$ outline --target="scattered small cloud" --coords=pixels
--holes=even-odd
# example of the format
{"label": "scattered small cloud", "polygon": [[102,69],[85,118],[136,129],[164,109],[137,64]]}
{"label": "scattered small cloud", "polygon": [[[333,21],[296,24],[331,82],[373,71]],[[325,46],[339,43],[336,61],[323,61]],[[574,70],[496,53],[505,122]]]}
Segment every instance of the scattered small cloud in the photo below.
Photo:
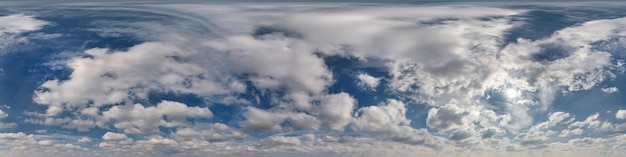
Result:
{"label": "scattered small cloud", "polygon": [[619,91],[617,87],[609,87],[607,88],[602,88],[601,90],[606,93],[614,93]]}

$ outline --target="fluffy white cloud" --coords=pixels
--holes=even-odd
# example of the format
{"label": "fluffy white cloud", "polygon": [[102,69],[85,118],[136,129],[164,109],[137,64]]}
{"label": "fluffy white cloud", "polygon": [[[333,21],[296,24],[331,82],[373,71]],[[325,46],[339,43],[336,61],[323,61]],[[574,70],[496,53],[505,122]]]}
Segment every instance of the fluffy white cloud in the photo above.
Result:
{"label": "fluffy white cloud", "polygon": [[80,143],[90,142],[93,141],[89,138],[87,137],[83,137],[79,139],[76,141]]}
{"label": "fluffy white cloud", "polygon": [[[558,85],[566,87],[567,90],[572,91],[587,90],[606,79],[614,77],[612,73],[607,70],[613,67],[611,60],[611,53],[594,50],[590,45],[594,42],[605,41],[617,36],[624,36],[626,33],[622,28],[623,24],[626,19],[622,18],[617,19],[601,20],[587,22],[580,25],[567,28],[555,32],[550,38],[534,41],[521,40],[516,44],[509,45],[502,51],[509,55],[504,57],[508,62],[502,65],[507,69],[521,68],[517,64],[524,61],[518,58],[525,58],[532,60],[534,56],[540,55],[554,49],[561,49],[565,51],[562,58],[556,58],[552,60],[542,61],[538,58],[534,58],[536,61],[529,66],[525,66],[525,70],[520,72],[523,74],[534,74],[527,78],[529,83],[535,84],[541,86],[546,86],[550,84],[549,80],[554,80]],[[587,31],[602,29],[593,33]],[[585,63],[583,64],[574,64],[576,63]]]}
{"label": "fluffy white cloud", "polygon": [[575,128],[577,129],[570,130],[568,129],[562,130],[560,135],[558,136],[561,137],[565,137],[577,135],[581,135],[584,131],[584,130],[580,128]]}
{"label": "fluffy white cloud", "polygon": [[571,128],[596,128],[601,126],[599,125],[603,124],[598,120],[599,116],[599,113],[596,113],[589,116],[583,121],[577,121],[573,123],[568,127]]}
{"label": "fluffy white cloud", "polygon": [[208,108],[198,107],[192,107],[182,103],[178,102],[164,100],[153,106],[145,106],[141,104],[133,104],[129,103],[125,105],[115,106],[111,107],[104,111],[100,111],[96,107],[81,109],[80,114],[87,117],[73,119],[69,117],[58,118],[50,117],[45,117],[43,120],[39,119],[26,119],[25,121],[30,123],[57,126],[61,126],[62,128],[73,129],[83,132],[91,129],[97,127],[108,129],[110,125],[127,133],[146,133],[159,132],[158,127],[173,127],[190,126],[186,118],[208,119],[212,118],[213,114]]}
{"label": "fluffy white cloud", "polygon": [[247,135],[232,128],[224,124],[218,123],[213,124],[208,124],[205,128],[198,125],[198,128],[179,128],[173,135],[178,139],[186,141],[195,140],[200,140],[212,142],[216,142],[225,141],[231,139],[242,139],[247,137]]}
{"label": "fluffy white cloud", "polygon": [[[244,131],[249,132],[279,131],[283,129],[283,127],[279,125],[285,121],[289,121],[293,123],[291,128],[296,128],[319,129],[320,127],[327,128],[334,130],[343,131],[345,127],[351,122],[353,109],[357,101],[348,93],[340,93],[334,94],[322,95],[303,102],[311,106],[305,110],[298,111],[297,109],[289,110],[280,109],[276,108],[268,110],[264,110],[249,106],[244,114],[245,119],[239,123]],[[309,104],[314,100],[318,102],[315,104]],[[285,105],[296,105],[298,104],[282,104]]]}
{"label": "fluffy white cloud", "polygon": [[614,93],[619,91],[620,90],[616,87],[610,87],[606,88],[602,88],[601,90],[606,93]]}
{"label": "fluffy white cloud", "polygon": [[67,143],[63,143],[50,138],[45,136],[41,136],[30,134],[26,134],[22,132],[15,133],[0,133],[0,147],[8,148],[0,150],[4,155],[11,156],[22,156],[26,155],[47,156],[58,156],[58,157],[83,153],[88,153],[87,149],[73,144]]}
{"label": "fluffy white cloud", "polygon": [[125,134],[110,132],[106,132],[108,133],[105,133],[102,137],[103,140],[108,141],[119,141],[129,139]]}
{"label": "fluffy white cloud", "polygon": [[345,126],[351,122],[352,118],[352,112],[354,107],[357,101],[349,95],[351,94],[344,93],[335,94],[329,95],[323,97],[320,103],[320,110],[318,115],[317,113],[317,118],[321,121],[321,125],[329,128],[335,130],[343,131]]}
{"label": "fluffy white cloud", "polygon": [[427,119],[426,120],[427,124],[429,127],[441,130],[448,130],[448,129],[457,127],[465,124],[466,122],[465,117],[469,115],[469,112],[464,111],[458,108],[453,105],[448,105],[448,106],[441,108],[433,108],[429,110]]}
{"label": "fluffy white cloud", "polygon": [[[502,43],[506,31],[516,25],[505,18],[495,18],[487,20],[473,18],[471,15],[451,20],[444,20],[436,24],[428,24],[429,20],[437,22],[437,18],[407,17],[400,14],[366,13],[357,9],[346,11],[337,11],[330,13],[312,13],[292,14],[271,24],[303,34],[301,39],[293,40],[304,40],[327,54],[344,54],[360,57],[380,58],[391,60],[387,65],[391,76],[389,87],[402,93],[415,93],[409,97],[434,106],[443,106],[453,101],[458,107],[438,107],[431,109],[427,123],[431,127],[446,130],[453,128],[477,127],[468,122],[477,120],[482,122],[478,125],[495,125],[515,131],[529,127],[532,123],[531,108],[546,109],[552,102],[555,94],[563,88],[567,91],[589,90],[600,82],[614,77],[610,69],[616,67],[611,61],[611,53],[598,51],[586,45],[609,39],[617,32],[618,36],[624,33],[620,30],[623,19],[593,21],[561,30],[546,38],[533,41],[522,39],[515,43],[507,44]],[[503,96],[505,91],[515,91],[515,96],[509,96],[501,109],[509,113],[498,113],[493,116],[501,120],[497,123],[476,119],[476,116],[469,116],[470,112],[458,108],[485,105],[474,102],[475,98],[488,97],[484,94],[491,90],[500,91]],[[565,49],[566,55],[559,58],[541,58],[541,54],[558,48]],[[491,15],[513,15],[521,12],[494,10]],[[492,108],[484,107],[471,112],[489,113]],[[596,34],[584,33],[596,28],[607,28]],[[566,120],[554,114],[551,124]],[[410,11],[400,9],[392,12],[415,13]],[[423,40],[422,36],[429,36],[428,40]]]}
{"label": "fluffy white cloud", "polygon": [[253,107],[248,107],[246,112],[244,114],[245,120],[239,123],[243,130],[247,132],[254,132],[273,131],[277,131],[281,129],[280,123],[284,120],[285,116],[279,113],[274,113]]}
{"label": "fluffy white cloud", "polygon": [[129,104],[122,106],[115,106],[106,111],[102,112],[101,117],[96,117],[105,122],[113,122],[114,127],[122,130],[127,133],[142,133],[159,132],[158,126],[171,127],[184,126],[188,125],[186,118],[206,118],[204,119],[212,118],[212,113],[208,108],[194,107],[190,107],[182,103],[170,101],[162,101],[155,106],[145,107],[140,104]]}
{"label": "fluffy white cloud", "polygon": [[31,16],[20,14],[14,14],[16,15],[0,16],[0,35],[4,34],[5,33],[20,33],[22,32],[38,30],[45,25],[49,23],[41,20],[38,20]]}
{"label": "fluffy white cloud", "polygon": [[8,114],[4,113],[4,111],[0,110],[0,119],[8,117]]}
{"label": "fluffy white cloud", "polygon": [[303,42],[284,37],[277,37],[271,36],[267,37],[257,38],[247,35],[234,35],[221,40],[210,40],[205,43],[215,49],[229,53],[228,59],[233,69],[240,73],[250,74],[249,79],[257,89],[283,90],[287,90],[287,92],[300,91],[312,93],[320,93],[332,83],[332,75],[329,71],[321,58],[313,54],[314,48]]}
{"label": "fluffy white cloud", "polygon": [[115,104],[137,98],[147,98],[147,94],[152,91],[186,93],[191,93],[203,96],[226,94],[242,90],[245,86],[238,82],[229,80],[228,76],[221,77],[220,73],[209,66],[205,66],[194,58],[198,50],[185,49],[172,44],[156,42],[150,42],[131,47],[125,52],[113,52],[109,50],[96,48],[84,52],[91,57],[77,57],[70,60],[67,64],[73,70],[69,80],[52,80],[44,82],[41,86],[41,90],[36,91],[34,100],[38,103],[50,106],[47,113],[51,117],[62,112],[62,106],[74,107],[85,106],[91,101],[93,106],[100,106],[108,104]]}
{"label": "fluffy white cloud", "polygon": [[406,105],[398,100],[389,99],[386,103],[375,106],[372,106],[361,108],[357,111],[355,119],[352,125],[352,129],[359,132],[366,132],[371,135],[383,139],[412,144],[432,144],[432,138],[426,129],[415,129],[410,126],[411,121],[406,118]]}
{"label": "fluffy white cloud", "polygon": [[359,81],[358,84],[363,87],[365,88],[369,88],[370,89],[375,90],[376,86],[377,88],[382,78],[373,77],[373,76],[363,73],[360,74],[358,74],[357,77]]}
{"label": "fluffy white cloud", "polygon": [[618,110],[615,115],[617,119],[626,119],[626,110]]}
{"label": "fluffy white cloud", "polygon": [[144,140],[140,140],[136,142],[132,149],[141,150],[142,153],[148,155],[156,155],[167,154],[178,153],[179,151],[177,147],[178,143],[174,140],[160,136],[156,135],[158,136],[150,136],[148,139]]}

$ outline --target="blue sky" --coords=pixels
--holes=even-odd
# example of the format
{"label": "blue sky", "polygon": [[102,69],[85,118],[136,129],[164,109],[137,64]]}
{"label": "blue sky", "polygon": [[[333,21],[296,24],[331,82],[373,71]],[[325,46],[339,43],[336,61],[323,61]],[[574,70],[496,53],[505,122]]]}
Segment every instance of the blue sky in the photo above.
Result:
{"label": "blue sky", "polygon": [[211,2],[159,3],[88,3],[69,2],[57,4],[23,5],[19,3],[5,3],[0,12],[0,152],[9,156],[340,156],[567,156],[620,156],[626,149],[626,113],[625,80],[626,16],[619,3],[409,3],[307,3],[289,2],[219,3]]}

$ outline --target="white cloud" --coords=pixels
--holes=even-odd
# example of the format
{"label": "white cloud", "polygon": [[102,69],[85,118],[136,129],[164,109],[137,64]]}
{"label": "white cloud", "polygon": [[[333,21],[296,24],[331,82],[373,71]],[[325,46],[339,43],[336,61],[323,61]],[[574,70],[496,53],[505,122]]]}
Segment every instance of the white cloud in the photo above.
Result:
{"label": "white cloud", "polygon": [[179,128],[175,133],[171,134],[178,139],[185,141],[198,140],[213,142],[218,142],[225,141],[231,139],[242,139],[247,137],[247,135],[232,128],[224,124],[218,123],[213,124],[209,124],[205,127],[200,127],[202,126],[197,125],[198,128]]}
{"label": "white cloud", "polygon": [[321,121],[321,125],[329,128],[335,130],[343,131],[345,126],[351,122],[352,118],[351,114],[356,103],[356,100],[349,95],[351,94],[343,93],[328,95],[323,97],[320,103],[320,109],[319,113],[316,118]]}
{"label": "white cloud", "polygon": [[260,109],[252,107],[247,107],[244,114],[245,120],[240,122],[239,125],[242,127],[243,131],[250,132],[278,131],[282,129],[280,123],[284,120],[285,116],[279,113],[273,113]]}
{"label": "white cloud", "polygon": [[25,137],[27,135],[21,132],[17,132],[19,133],[4,133],[0,134],[0,139],[5,140],[13,140]]}
{"label": "white cloud", "polygon": [[0,111],[0,119],[8,117],[8,114],[4,113],[1,109]]}
{"label": "white cloud", "polygon": [[303,42],[286,38],[265,38],[257,39],[247,35],[228,36],[224,40],[208,41],[204,43],[220,51],[229,52],[228,60],[231,62],[234,69],[241,73],[247,74],[251,74],[249,79],[257,89],[266,89],[277,90],[283,88],[289,92],[296,91],[301,91],[313,93],[320,93],[332,83],[332,75],[326,67],[322,59],[314,55],[314,49]]}
{"label": "white cloud", "polygon": [[606,93],[614,93],[619,91],[620,90],[616,87],[610,87],[606,88],[602,88],[601,90]]}
{"label": "white cloud", "polygon": [[560,135],[558,136],[561,137],[565,137],[577,135],[581,135],[584,131],[584,130],[580,128],[577,128],[572,130],[566,129],[562,130]]}
{"label": "white cloud", "polygon": [[461,110],[457,108],[452,105],[447,105],[446,107],[440,108],[433,108],[429,110],[427,119],[426,120],[427,124],[429,127],[441,130],[448,130],[448,129],[457,127],[465,124],[464,117],[468,116],[469,114],[468,112]]}
{"label": "white cloud", "polygon": [[193,117],[212,118],[213,116],[212,112],[207,108],[195,107],[190,107],[185,104],[177,102],[171,101],[160,101],[162,102],[158,103],[156,109],[160,112],[157,112],[167,117],[166,118],[166,119],[171,122],[186,123],[186,118],[189,117]]}
{"label": "white cloud", "polygon": [[386,103],[382,103],[376,106],[372,106],[361,108],[359,109],[352,125],[352,129],[359,132],[365,132],[373,136],[385,140],[389,140],[411,144],[434,144],[433,138],[430,135],[426,129],[415,129],[410,126],[411,121],[406,118],[406,105],[398,100],[389,99]]}
{"label": "white cloud", "polygon": [[561,112],[554,112],[556,113],[552,113],[548,118],[549,122],[554,123],[554,124],[559,123],[565,120],[570,117],[569,113]]}
{"label": "white cloud", "polygon": [[568,127],[571,128],[595,128],[600,127],[601,123],[598,119],[600,114],[596,113],[589,116],[583,121],[577,121],[573,123]]}
{"label": "white cloud", "polygon": [[157,135],[155,136],[151,136],[147,138],[149,139],[143,140],[138,140],[132,147],[132,149],[138,150],[142,150],[140,152],[147,155],[156,155],[167,154],[178,153],[179,151],[177,147],[178,143],[174,140]]}
{"label": "white cloud", "polygon": [[[547,38],[533,41],[521,39],[517,43],[507,44],[501,43],[506,31],[516,25],[505,18],[495,18],[488,20],[479,20],[469,17],[444,21],[437,25],[416,25],[415,22],[426,21],[418,16],[414,18],[406,17],[401,14],[394,15],[362,12],[358,9],[346,11],[337,11],[330,13],[312,13],[292,14],[272,24],[302,33],[303,39],[293,40],[305,40],[327,54],[345,54],[360,57],[369,57],[389,60],[388,66],[391,77],[389,87],[402,93],[414,93],[408,98],[415,98],[419,101],[437,107],[430,110],[428,122],[430,127],[446,130],[478,126],[468,123],[477,119],[467,111],[450,107],[440,107],[453,101],[461,108],[484,105],[473,101],[491,90],[501,91],[510,90],[516,91],[518,97],[509,99],[501,109],[509,113],[498,113],[491,117],[501,117],[500,123],[486,122],[489,120],[479,120],[481,125],[499,125],[512,131],[518,131],[531,125],[533,121],[530,112],[535,108],[547,108],[552,102],[555,95],[564,87],[566,92],[571,91],[587,90],[605,80],[614,77],[609,69],[617,65],[612,65],[610,53],[597,51],[589,47],[575,48],[567,51],[568,55],[548,61],[533,57],[546,51],[545,45],[556,45],[556,47],[577,47],[608,39],[612,36],[615,30],[618,34],[622,19],[604,20],[586,23],[561,30]],[[604,27],[606,31],[591,35],[580,32]],[[492,14],[503,14],[510,15],[520,13],[519,11],[500,12],[495,10]],[[493,108],[483,107],[476,110],[480,113],[488,113]],[[554,116],[553,122],[566,120]],[[411,12],[400,9],[393,12]],[[428,40],[424,40],[421,36],[429,36]],[[343,46],[347,45],[347,51]]]}
{"label": "white cloud", "polygon": [[[34,100],[38,103],[50,106],[47,113],[51,117],[62,112],[61,106],[75,107],[87,105],[91,100],[94,106],[100,106],[108,104],[115,104],[137,98],[146,98],[149,91],[155,91],[185,93],[191,93],[203,96],[219,95],[239,91],[243,88],[241,83],[229,80],[228,76],[223,77],[214,69],[202,65],[205,63],[197,63],[194,58],[198,50],[192,50],[181,48],[175,45],[164,43],[152,42],[133,46],[125,52],[111,52],[106,49],[91,49],[84,52],[92,57],[75,57],[66,64],[73,70],[69,80],[52,80],[44,82],[41,86],[41,90],[36,91]],[[172,56],[176,56],[187,62],[172,58]],[[94,84],[93,81],[101,83]]]}
{"label": "white cloud", "polygon": [[358,73],[357,77],[359,81],[358,83],[360,86],[374,90],[379,84],[382,78],[373,77],[373,76],[363,73],[359,74]]}
{"label": "white cloud", "polygon": [[108,141],[119,141],[129,139],[125,134],[110,132],[106,132],[108,133],[105,133],[102,137],[103,140]]}
{"label": "white cloud", "polygon": [[617,119],[626,119],[626,110],[618,110],[615,115]]}
{"label": "white cloud", "polygon": [[[213,117],[212,113],[208,108],[194,107],[190,107],[182,103],[164,100],[160,102],[155,106],[146,107],[140,104],[129,104],[121,106],[112,106],[109,110],[102,112],[102,114],[95,118],[99,119],[103,123],[112,122],[114,127],[122,130],[127,133],[147,133],[158,132],[160,126],[169,127],[176,127],[189,125],[186,118],[201,118],[208,119]],[[79,127],[75,126],[73,127],[77,128]],[[149,113],[151,114],[144,114]]]}
{"label": "white cloud", "polygon": [[[245,120],[238,122],[244,131],[249,132],[282,131],[283,127],[279,125],[286,120],[292,122],[293,124],[286,127],[293,128],[300,128],[313,129],[317,130],[321,127],[339,131],[343,131],[345,127],[351,122],[353,109],[356,104],[356,100],[348,93],[339,93],[337,94],[331,94],[323,95],[312,98],[303,102],[301,102],[311,106],[299,111],[297,108],[290,110],[285,110],[285,108],[275,108],[267,110],[264,110],[253,107],[247,107],[246,111],[244,114]],[[286,107],[293,107],[294,103],[282,103],[282,105],[289,105]],[[315,104],[308,104],[314,100],[318,102]]]}
{"label": "white cloud", "polygon": [[22,132],[18,132],[16,133],[0,133],[0,147],[7,147],[7,149],[0,150],[4,154],[10,156],[23,156],[27,155],[48,156],[64,156],[77,154],[82,153],[88,153],[87,149],[73,144],[68,143],[64,143],[61,141],[57,141],[54,139],[44,136],[39,136],[31,134],[26,134]]}
{"label": "white cloud", "polygon": [[87,137],[83,137],[79,139],[76,141],[80,143],[91,142],[91,139]]}
{"label": "white cloud", "polygon": [[33,16],[24,15],[20,14],[13,14],[15,15],[1,16],[0,17],[0,35],[2,35],[6,33],[20,33],[22,32],[38,30],[42,27],[49,23],[44,21],[35,19]]}
{"label": "white cloud", "polygon": [[258,141],[260,143],[262,147],[274,147],[284,145],[296,145],[296,146],[301,144],[301,142],[299,138],[293,137],[276,136],[272,136]]}

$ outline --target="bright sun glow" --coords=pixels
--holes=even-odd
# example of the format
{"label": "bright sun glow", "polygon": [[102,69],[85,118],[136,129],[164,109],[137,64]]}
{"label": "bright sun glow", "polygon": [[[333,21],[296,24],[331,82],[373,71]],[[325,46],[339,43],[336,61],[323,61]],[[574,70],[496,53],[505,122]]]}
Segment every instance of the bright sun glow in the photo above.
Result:
{"label": "bright sun glow", "polygon": [[520,95],[519,94],[518,90],[511,88],[506,89],[504,90],[504,94],[507,98],[511,99],[516,98]]}

